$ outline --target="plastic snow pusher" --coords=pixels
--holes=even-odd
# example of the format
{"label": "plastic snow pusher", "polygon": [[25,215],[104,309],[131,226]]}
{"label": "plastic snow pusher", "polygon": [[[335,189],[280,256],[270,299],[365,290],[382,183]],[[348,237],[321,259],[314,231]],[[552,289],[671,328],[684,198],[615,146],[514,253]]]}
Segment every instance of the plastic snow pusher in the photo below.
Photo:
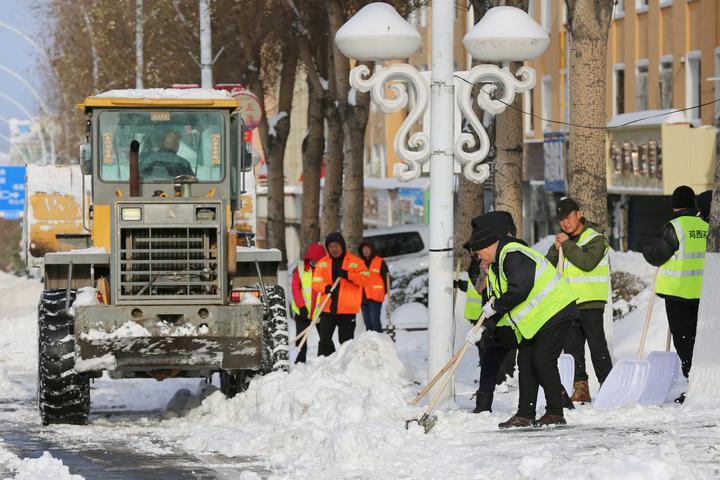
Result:
{"label": "plastic snow pusher", "polygon": [[[422,397],[429,392],[432,387],[437,383],[439,379],[446,375],[446,379],[441,386],[421,417],[417,419],[410,419],[405,422],[406,430],[411,423],[415,422],[424,428],[426,434],[434,427],[437,422],[437,417],[431,413],[440,401],[445,390],[448,386],[453,377],[455,371],[464,355],[471,344],[467,339],[461,348],[446,364],[417,396],[411,403],[414,407]],[[485,315],[483,312],[472,329],[477,332],[484,328],[483,323],[485,319]]]}
{"label": "plastic snow pusher", "polygon": [[647,359],[650,365],[649,377],[645,388],[639,399],[639,403],[643,405],[660,405],[664,403],[674,384],[680,374],[681,367],[679,358],[676,352],[670,352],[671,333],[668,327],[665,351],[653,351],[648,354]]}
{"label": "plastic snow pusher", "polygon": [[[604,410],[631,403],[638,402],[646,390],[650,376],[651,365],[650,361],[642,359],[646,339],[654,304],[657,280],[657,270],[655,280],[642,331],[638,351],[635,359],[623,359],[617,362],[601,387],[597,397],[593,403],[594,409]],[[664,369],[664,361],[656,361],[656,371],[653,377],[655,384],[664,379],[673,375],[672,371]]]}

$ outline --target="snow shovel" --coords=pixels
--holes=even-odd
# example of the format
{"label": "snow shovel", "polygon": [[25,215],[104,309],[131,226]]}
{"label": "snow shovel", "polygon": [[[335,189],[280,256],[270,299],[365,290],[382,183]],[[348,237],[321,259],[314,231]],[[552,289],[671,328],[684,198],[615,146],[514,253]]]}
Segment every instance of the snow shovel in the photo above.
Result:
{"label": "snow shovel", "polygon": [[[563,353],[558,357],[558,367],[562,386],[565,388],[566,392],[572,392],[573,385],[574,381],[575,365],[574,357],[572,355]],[[536,403],[536,408],[540,408],[546,404],[544,390],[542,386],[540,386]]]}
{"label": "snow shovel", "polygon": [[[463,357],[470,345],[467,341],[461,348],[446,364],[433,378],[423,390],[412,400],[411,405],[415,406],[423,396],[425,396],[441,377],[457,363],[459,363],[460,359]],[[480,329],[485,318],[484,312],[479,318],[473,329]]]}
{"label": "snow shovel", "polygon": [[[414,422],[423,427],[426,434],[432,429],[437,422],[437,417],[431,414],[442,397],[443,393],[450,383],[457,367],[470,345],[468,340],[458,352],[440,371],[414,400],[410,404],[415,405],[421,397],[425,395],[442,376],[446,373],[446,378],[434,397],[423,414],[419,419],[410,419],[405,422],[406,429],[409,429],[409,425]],[[476,331],[481,330],[484,319],[484,313],[473,328]]]}
{"label": "snow shovel", "polygon": [[318,321],[320,317],[321,313],[327,304],[331,297],[333,292],[337,286],[340,280],[340,277],[338,277],[333,284],[330,291],[319,307],[315,312],[314,318],[312,320],[309,326],[294,338],[292,339],[291,343],[294,344],[297,340],[302,338],[301,342],[298,346],[298,348],[302,348],[310,334],[312,328]]}
{"label": "snow shovel", "polygon": [[648,354],[647,359],[650,365],[649,375],[647,384],[639,399],[639,403],[643,405],[662,405],[665,401],[680,373],[680,359],[676,353],[670,351],[671,332],[668,328],[665,351],[653,351]]}
{"label": "snow shovel", "polygon": [[622,359],[615,364],[599,391],[597,397],[593,403],[593,408],[599,410],[608,409],[639,401],[647,385],[650,371],[650,361],[642,359],[646,339],[655,299],[657,276],[657,271],[656,278],[643,327],[638,351],[635,360],[627,359]]}

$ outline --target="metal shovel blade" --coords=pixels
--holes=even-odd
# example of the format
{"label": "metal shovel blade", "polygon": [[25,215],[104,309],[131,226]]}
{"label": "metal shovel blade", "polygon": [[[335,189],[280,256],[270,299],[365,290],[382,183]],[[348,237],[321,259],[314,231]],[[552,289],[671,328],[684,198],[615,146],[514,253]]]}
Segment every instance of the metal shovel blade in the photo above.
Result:
{"label": "metal shovel blade", "polygon": [[437,422],[437,417],[434,415],[430,415],[425,412],[419,419],[415,419],[407,420],[405,425],[407,430],[409,429],[409,425],[414,422],[419,423],[417,424],[424,428],[424,433],[426,434],[434,427]]}
{"label": "metal shovel blade", "polygon": [[[558,359],[558,368],[560,375],[561,383],[570,396],[572,395],[575,369],[575,363],[573,355],[562,353]],[[543,387],[539,387],[538,396],[536,402],[536,408],[538,409],[545,405],[545,396]]]}
{"label": "metal shovel blade", "polygon": [[662,405],[665,401],[680,373],[680,360],[678,356],[675,352],[653,351],[648,354],[647,359],[650,365],[649,375],[647,383],[644,390],[640,396],[639,403],[643,405]]}
{"label": "metal shovel blade", "polygon": [[592,403],[594,409],[599,410],[605,410],[631,403],[637,402],[645,389],[648,381],[650,367],[650,363],[646,360],[640,360],[622,359],[615,364],[602,386],[596,398]]}

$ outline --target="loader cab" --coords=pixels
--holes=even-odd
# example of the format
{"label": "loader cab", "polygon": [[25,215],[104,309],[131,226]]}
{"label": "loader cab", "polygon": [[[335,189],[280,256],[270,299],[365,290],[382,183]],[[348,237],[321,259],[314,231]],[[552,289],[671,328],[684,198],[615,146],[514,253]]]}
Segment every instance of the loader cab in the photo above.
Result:
{"label": "loader cab", "polygon": [[[231,212],[237,210],[239,194],[243,192],[245,172],[252,168],[250,150],[243,137],[243,122],[237,111],[237,102],[231,98],[219,100],[152,99],[89,97],[83,105],[87,118],[87,143],[81,146],[81,163],[84,173],[92,176],[92,201],[94,205],[110,205],[117,200],[130,198],[130,153],[133,140],[139,143],[139,197],[143,199],[177,197],[189,191],[192,197],[219,198],[228,199]],[[178,188],[178,177],[184,177],[183,182],[192,184],[190,189]]]}

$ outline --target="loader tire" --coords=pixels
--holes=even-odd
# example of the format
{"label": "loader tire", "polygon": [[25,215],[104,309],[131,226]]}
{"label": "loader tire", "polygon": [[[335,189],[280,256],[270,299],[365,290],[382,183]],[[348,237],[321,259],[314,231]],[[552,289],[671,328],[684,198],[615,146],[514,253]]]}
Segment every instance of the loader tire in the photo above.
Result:
{"label": "loader tire", "polygon": [[[74,371],[75,362],[74,341],[74,318],[65,311],[66,289],[43,290],[38,309],[38,375],[37,392],[39,412],[43,425],[54,424],[68,424],[85,425],[88,421],[90,402],[89,376]],[[75,290],[70,291],[70,304],[75,300]]]}
{"label": "loader tire", "polygon": [[262,375],[276,371],[282,371],[287,372],[289,368],[288,323],[284,291],[283,288],[277,285],[266,285],[265,289],[268,297],[265,302],[267,307],[265,313],[263,323],[263,352],[260,373]]}

